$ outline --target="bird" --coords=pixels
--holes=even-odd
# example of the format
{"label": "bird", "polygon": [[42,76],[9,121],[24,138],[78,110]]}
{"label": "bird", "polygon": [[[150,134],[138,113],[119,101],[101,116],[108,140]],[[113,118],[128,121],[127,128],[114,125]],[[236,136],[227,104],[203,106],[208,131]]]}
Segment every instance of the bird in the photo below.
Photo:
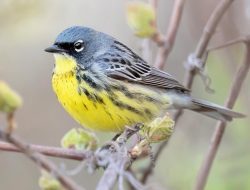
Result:
{"label": "bird", "polygon": [[158,117],[163,116],[169,109],[188,109],[203,114],[207,116],[224,122],[230,121],[234,118],[239,118],[244,117],[244,115],[213,103],[204,100],[193,98],[190,90],[186,88],[171,75],[150,65],[131,49],[113,37],[109,35],[84,26],[73,26],[62,31],[57,37],[53,45],[45,49],[46,52],[53,53],[55,61],[52,77],[52,87],[59,101],[64,108],[79,124],[88,129],[106,132],[120,132],[124,130],[125,126],[132,126],[139,123],[148,124]]}

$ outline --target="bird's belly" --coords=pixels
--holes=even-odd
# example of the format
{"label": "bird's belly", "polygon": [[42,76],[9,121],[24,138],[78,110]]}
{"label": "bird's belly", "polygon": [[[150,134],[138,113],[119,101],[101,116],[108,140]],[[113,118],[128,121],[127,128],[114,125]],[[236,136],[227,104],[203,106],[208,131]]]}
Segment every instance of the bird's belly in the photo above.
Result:
{"label": "bird's belly", "polygon": [[106,131],[113,131],[115,132],[123,130],[126,125],[132,125],[136,123],[144,123],[150,121],[161,114],[163,110],[166,110],[168,103],[168,99],[165,95],[155,91],[144,88],[138,85],[121,82],[118,86],[125,85],[125,92],[123,88],[112,88],[108,90],[102,89],[96,89],[91,87],[88,83],[81,81],[79,85],[74,72],[62,75],[53,74],[52,85],[59,101],[68,113],[78,122],[85,127],[95,130]]}

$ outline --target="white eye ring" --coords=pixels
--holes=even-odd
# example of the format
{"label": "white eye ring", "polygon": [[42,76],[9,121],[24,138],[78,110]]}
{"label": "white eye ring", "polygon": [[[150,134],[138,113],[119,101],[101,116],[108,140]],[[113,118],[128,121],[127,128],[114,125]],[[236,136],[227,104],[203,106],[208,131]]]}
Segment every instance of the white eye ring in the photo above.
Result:
{"label": "white eye ring", "polygon": [[74,43],[74,48],[76,52],[79,52],[83,51],[84,47],[83,42],[83,40],[79,40]]}

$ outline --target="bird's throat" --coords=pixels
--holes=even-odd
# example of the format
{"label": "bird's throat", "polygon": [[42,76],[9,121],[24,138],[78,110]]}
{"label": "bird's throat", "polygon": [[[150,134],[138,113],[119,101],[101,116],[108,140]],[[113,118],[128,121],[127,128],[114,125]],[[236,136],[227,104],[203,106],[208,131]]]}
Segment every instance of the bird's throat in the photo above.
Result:
{"label": "bird's throat", "polygon": [[75,67],[76,69],[77,64],[74,58],[66,55],[64,54],[54,54],[55,60],[55,64],[54,73],[57,74],[66,74],[66,73],[74,71]]}

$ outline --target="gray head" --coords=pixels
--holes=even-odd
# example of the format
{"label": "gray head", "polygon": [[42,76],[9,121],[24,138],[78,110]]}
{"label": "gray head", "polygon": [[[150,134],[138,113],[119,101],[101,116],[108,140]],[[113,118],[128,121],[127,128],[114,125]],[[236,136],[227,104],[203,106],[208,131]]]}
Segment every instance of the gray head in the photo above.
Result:
{"label": "gray head", "polygon": [[77,64],[82,64],[86,63],[89,59],[93,58],[105,52],[112,44],[114,40],[111,36],[105,34],[94,30],[90,28],[78,26],[74,26],[67,29],[60,33],[56,39],[54,45],[44,50],[47,52],[61,54],[66,54],[74,58],[79,63]]}

